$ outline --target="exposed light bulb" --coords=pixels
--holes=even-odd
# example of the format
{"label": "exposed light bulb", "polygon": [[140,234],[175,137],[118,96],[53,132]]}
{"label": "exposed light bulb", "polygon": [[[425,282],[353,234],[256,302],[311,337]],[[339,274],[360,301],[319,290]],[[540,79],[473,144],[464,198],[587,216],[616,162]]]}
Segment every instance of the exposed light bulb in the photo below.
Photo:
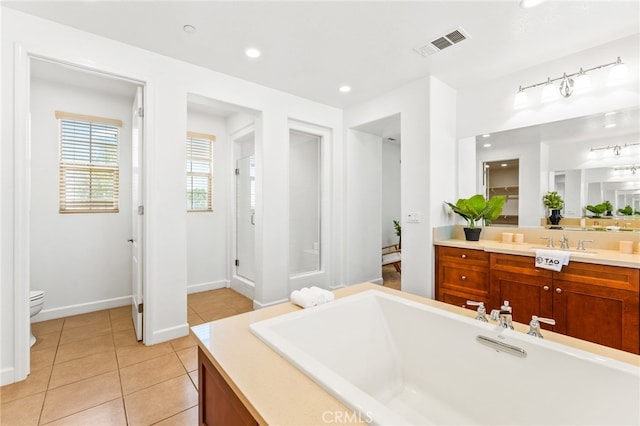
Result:
{"label": "exposed light bulb", "polygon": [[525,108],[528,104],[528,96],[523,90],[521,86],[520,86],[518,91],[514,98],[514,102],[513,105],[514,109],[518,109]]}

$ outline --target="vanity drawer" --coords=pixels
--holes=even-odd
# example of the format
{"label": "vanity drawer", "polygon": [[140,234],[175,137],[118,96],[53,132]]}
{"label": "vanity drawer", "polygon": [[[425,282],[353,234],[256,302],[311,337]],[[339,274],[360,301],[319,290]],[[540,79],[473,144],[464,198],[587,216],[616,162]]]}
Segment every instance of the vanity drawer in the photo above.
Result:
{"label": "vanity drawer", "polygon": [[554,272],[553,276],[555,280],[569,281],[610,288],[632,291],[637,293],[640,292],[640,270],[631,268],[576,262],[570,262],[569,265],[563,267],[561,272]]}
{"label": "vanity drawer", "polygon": [[502,271],[551,279],[553,271],[537,268],[534,266],[535,258],[533,257],[492,253],[490,257],[490,270]]}
{"label": "vanity drawer", "polygon": [[489,282],[488,278],[489,272],[485,270],[480,270],[468,268],[451,266],[448,266],[442,269],[442,278],[441,285],[448,287],[459,287],[478,291],[489,294]]}
{"label": "vanity drawer", "polygon": [[483,250],[479,250],[440,246],[437,248],[439,261],[449,263],[453,262],[459,265],[472,265],[481,266],[487,268],[489,265],[489,254]]}

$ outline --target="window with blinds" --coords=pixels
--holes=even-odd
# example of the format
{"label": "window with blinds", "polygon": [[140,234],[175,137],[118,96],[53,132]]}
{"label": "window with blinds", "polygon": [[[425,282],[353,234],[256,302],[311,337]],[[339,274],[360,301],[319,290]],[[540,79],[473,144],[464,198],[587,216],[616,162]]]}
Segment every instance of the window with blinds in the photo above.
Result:
{"label": "window with blinds", "polygon": [[187,132],[187,155],[186,159],[187,165],[186,189],[187,195],[187,211],[192,212],[212,211],[212,148],[216,136],[199,133]]}
{"label": "window with blinds", "polygon": [[119,129],[122,125],[122,121],[56,111],[56,116],[59,122],[59,213],[118,213],[119,185],[118,138]]}

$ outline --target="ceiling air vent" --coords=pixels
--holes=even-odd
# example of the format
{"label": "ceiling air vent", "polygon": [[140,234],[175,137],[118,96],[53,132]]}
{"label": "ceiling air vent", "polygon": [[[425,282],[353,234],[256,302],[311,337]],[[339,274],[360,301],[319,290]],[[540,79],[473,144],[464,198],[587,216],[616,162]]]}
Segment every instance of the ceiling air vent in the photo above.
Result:
{"label": "ceiling air vent", "polygon": [[433,54],[469,38],[468,34],[460,27],[458,28],[447,32],[445,35],[432,37],[432,41],[426,45],[414,48],[415,51],[425,57]]}

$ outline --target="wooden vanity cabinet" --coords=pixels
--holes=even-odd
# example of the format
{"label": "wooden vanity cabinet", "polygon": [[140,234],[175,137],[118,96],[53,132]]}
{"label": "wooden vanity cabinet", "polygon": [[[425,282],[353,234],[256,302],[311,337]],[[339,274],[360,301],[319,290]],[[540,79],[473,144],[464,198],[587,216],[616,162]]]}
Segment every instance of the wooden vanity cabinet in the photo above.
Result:
{"label": "wooden vanity cabinet", "polygon": [[199,372],[198,376],[199,382],[199,424],[202,426],[206,425],[211,426],[241,426],[258,425],[258,423],[215,367],[202,351],[199,347],[198,354]]}
{"label": "wooden vanity cabinet", "polygon": [[515,321],[527,324],[533,315],[555,319],[556,323],[553,327],[543,324],[543,327],[570,336],[634,353],[640,353],[639,307],[640,299],[640,278],[637,269],[573,262],[563,267],[561,272],[535,268],[531,257],[492,253],[490,257],[491,277],[491,306],[500,306],[503,300],[509,300],[514,310],[513,317]]}
{"label": "wooden vanity cabinet", "polygon": [[489,254],[482,250],[478,250],[450,247],[436,246],[435,255],[437,268],[436,279],[436,290],[437,300],[470,309],[475,310],[475,306],[467,306],[467,300],[472,300],[482,302],[488,307],[489,301]]}

